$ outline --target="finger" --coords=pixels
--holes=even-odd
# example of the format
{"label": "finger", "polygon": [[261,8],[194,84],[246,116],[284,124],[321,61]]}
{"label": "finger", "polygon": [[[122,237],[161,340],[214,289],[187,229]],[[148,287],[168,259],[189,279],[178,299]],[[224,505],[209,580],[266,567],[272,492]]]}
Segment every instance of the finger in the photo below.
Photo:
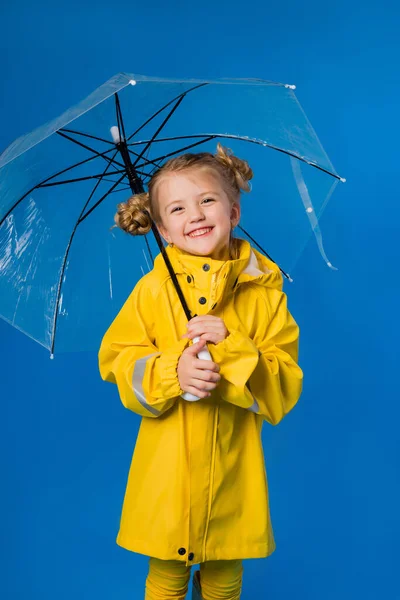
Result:
{"label": "finger", "polygon": [[194,361],[193,360],[193,364],[194,368],[209,371],[215,372],[219,372],[220,368],[218,364],[212,361],[203,359],[198,359]]}
{"label": "finger", "polygon": [[[188,338],[189,339],[193,339],[197,337],[200,337],[200,334],[194,334],[187,332],[187,333],[182,335],[181,338],[182,339]],[[198,343],[197,341],[196,343]]]}
{"label": "finger", "polygon": [[198,341],[193,343],[193,345],[199,345],[197,344],[202,345],[203,340],[198,340]]}
{"label": "finger", "polygon": [[186,349],[186,351],[190,354],[196,354],[206,345],[206,341],[204,340],[199,340],[198,342],[194,343]]}
{"label": "finger", "polygon": [[224,331],[224,328],[222,324],[214,323],[199,323],[201,324],[196,324],[192,326],[188,326],[187,333],[193,333],[197,332],[201,334],[201,333],[209,331],[209,332]]}
{"label": "finger", "polygon": [[199,390],[204,392],[205,391],[212,391],[216,388],[217,384],[218,383],[205,381],[201,379],[191,379],[191,384]]}
{"label": "finger", "polygon": [[194,325],[201,323],[219,322],[223,322],[223,320],[219,317],[214,316],[210,315],[200,315],[191,319],[187,324],[187,326]]}
{"label": "finger", "polygon": [[201,321],[189,321],[186,326],[188,330],[191,329],[196,329],[205,327],[213,329],[218,328],[223,329],[225,326],[224,322],[220,319],[216,319],[212,321],[207,320]]}
{"label": "finger", "polygon": [[204,334],[216,335],[224,339],[226,335],[225,331],[220,328],[215,328],[203,326],[204,327],[201,327],[189,330],[188,331],[186,335],[188,337],[191,339],[195,339],[196,337],[200,337]]}
{"label": "finger", "polygon": [[205,398],[210,396],[211,395],[210,392],[202,390],[200,390],[193,386],[187,386],[187,389],[184,390],[194,395],[199,398]]}
{"label": "finger", "polygon": [[188,323],[195,323],[200,321],[213,320],[217,319],[219,318],[211,315],[197,315],[188,321]]}
{"label": "finger", "polygon": [[211,371],[197,370],[196,369],[193,373],[193,377],[200,380],[204,382],[211,382],[216,383],[220,381],[221,377],[219,373]]}
{"label": "finger", "polygon": [[202,334],[200,337],[201,340],[205,340],[206,342],[210,342],[216,344],[221,341],[223,341],[224,337],[218,334],[208,333],[204,333],[206,334]]}

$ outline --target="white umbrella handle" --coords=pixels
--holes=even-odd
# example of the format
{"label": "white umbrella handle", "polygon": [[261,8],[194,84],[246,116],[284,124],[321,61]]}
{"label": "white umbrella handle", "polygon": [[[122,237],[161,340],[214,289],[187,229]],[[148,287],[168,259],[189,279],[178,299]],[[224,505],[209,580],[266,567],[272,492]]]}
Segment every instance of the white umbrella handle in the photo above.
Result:
{"label": "white umbrella handle", "polygon": [[[211,356],[207,348],[208,347],[204,347],[197,355],[198,358],[204,360],[212,360]],[[188,392],[184,392],[186,393],[182,394],[182,398],[186,400],[191,402],[199,400],[200,398]],[[196,337],[193,339],[193,343],[198,343],[196,342],[200,341],[200,337]]]}

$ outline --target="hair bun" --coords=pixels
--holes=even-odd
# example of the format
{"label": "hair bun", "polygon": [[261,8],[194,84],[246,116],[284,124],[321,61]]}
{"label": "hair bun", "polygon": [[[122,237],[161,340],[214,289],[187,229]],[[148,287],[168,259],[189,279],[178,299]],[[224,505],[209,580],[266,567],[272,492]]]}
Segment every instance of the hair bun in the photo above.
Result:
{"label": "hair bun", "polygon": [[148,233],[151,228],[151,220],[149,208],[149,197],[148,193],[142,193],[131,196],[127,201],[117,205],[117,212],[114,218],[116,225],[123,230],[131,235],[144,235]]}
{"label": "hair bun", "polygon": [[217,160],[223,164],[232,171],[239,189],[249,193],[250,190],[250,186],[248,182],[253,178],[253,172],[249,165],[246,161],[234,156],[231,149],[223,147],[219,142],[217,145],[217,152],[215,155],[216,160]]}

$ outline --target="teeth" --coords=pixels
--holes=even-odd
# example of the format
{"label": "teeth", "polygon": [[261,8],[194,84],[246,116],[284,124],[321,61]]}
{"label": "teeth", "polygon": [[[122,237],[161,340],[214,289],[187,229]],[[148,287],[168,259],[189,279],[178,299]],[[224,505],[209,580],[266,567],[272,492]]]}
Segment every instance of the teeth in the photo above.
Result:
{"label": "teeth", "polygon": [[194,232],[190,234],[189,233],[189,237],[196,237],[208,232],[211,231],[212,228],[208,228],[204,229],[201,229]]}

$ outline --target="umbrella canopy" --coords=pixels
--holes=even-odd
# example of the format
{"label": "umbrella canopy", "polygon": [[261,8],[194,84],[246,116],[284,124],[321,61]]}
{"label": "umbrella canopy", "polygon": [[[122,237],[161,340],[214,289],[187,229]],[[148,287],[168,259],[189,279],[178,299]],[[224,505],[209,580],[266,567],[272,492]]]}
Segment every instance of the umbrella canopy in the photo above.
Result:
{"label": "umbrella canopy", "polygon": [[[294,94],[294,86],[258,80],[171,80],[120,73],[94,91],[91,95],[56,119],[14,142],[0,155],[0,314],[4,319],[51,351],[97,350],[103,333],[140,277],[152,268],[152,257],[159,251],[152,235],[133,238],[112,227],[117,204],[130,196],[132,187],[145,187],[153,172],[169,158],[184,152],[214,151],[218,141],[231,148],[236,155],[248,161],[255,174],[252,192],[242,199],[241,227],[287,271],[293,268],[310,236],[314,231],[320,251],[328,266],[332,267],[323,249],[318,220],[340,178],[334,169]],[[127,157],[134,170],[127,169]],[[127,156],[121,152],[121,139]]]}

